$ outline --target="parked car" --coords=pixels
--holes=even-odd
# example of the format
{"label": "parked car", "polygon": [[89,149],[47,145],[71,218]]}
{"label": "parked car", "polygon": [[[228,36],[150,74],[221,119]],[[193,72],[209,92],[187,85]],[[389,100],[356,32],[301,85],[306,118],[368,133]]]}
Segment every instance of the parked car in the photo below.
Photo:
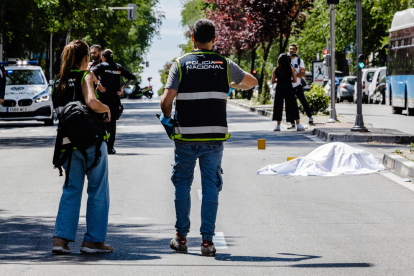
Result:
{"label": "parked car", "polygon": [[[362,79],[361,77],[362,83],[362,102],[364,103],[368,103],[368,88],[372,81],[373,81],[373,77],[377,68],[373,67],[375,68],[368,68],[362,69]],[[355,104],[357,100],[357,93],[354,93],[353,100]],[[357,91],[356,87],[357,83],[355,83],[354,90],[355,91]]]}
{"label": "parked car", "polygon": [[52,126],[54,123],[53,112],[53,105],[50,93],[49,85],[41,67],[29,65],[31,63],[25,62],[22,62],[18,65],[4,66],[7,73],[6,80],[5,96],[3,105],[0,105],[0,120],[14,121],[15,120],[32,120],[43,121],[48,126]]}
{"label": "parked car", "polygon": [[345,99],[347,99],[350,103],[353,99],[354,89],[354,86],[357,80],[356,76],[347,76],[342,79],[337,90],[337,100],[338,102],[342,102]]}
{"label": "parked car", "polygon": [[386,76],[386,71],[387,67],[379,67],[375,72],[373,76],[373,80],[369,86],[368,89],[368,99],[370,103],[373,103],[373,97],[376,89],[378,85],[380,80],[385,76]]}
{"label": "parked car", "polygon": [[[331,80],[328,80],[324,87],[325,93],[326,95],[330,97],[331,95],[330,88],[331,84]],[[337,93],[338,87],[343,78],[341,77],[335,77],[335,96],[337,99]]]}
{"label": "parked car", "polygon": [[373,94],[373,103],[376,103],[385,104],[385,99],[386,81],[387,81],[386,76],[383,76],[383,77],[379,82]]}
{"label": "parked car", "polygon": [[313,77],[311,72],[307,71],[306,71],[305,75],[305,79],[307,84],[305,87],[303,87],[304,92],[309,91],[311,88],[311,86],[313,82]]}

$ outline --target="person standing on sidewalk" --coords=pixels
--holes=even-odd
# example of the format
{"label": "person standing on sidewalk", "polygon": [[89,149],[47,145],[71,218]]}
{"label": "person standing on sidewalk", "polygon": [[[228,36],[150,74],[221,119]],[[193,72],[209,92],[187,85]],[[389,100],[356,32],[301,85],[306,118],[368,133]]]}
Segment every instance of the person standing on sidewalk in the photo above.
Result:
{"label": "person standing on sidewalk", "polygon": [[[196,161],[198,158],[201,174],[202,182],[201,233],[202,237],[201,254],[209,256],[214,255],[216,251],[213,241],[218,205],[218,196],[223,184],[221,163],[223,152],[223,141],[229,139],[226,114],[226,106],[228,94],[230,87],[247,90],[257,85],[257,80],[250,74],[244,71],[232,61],[215,53],[212,49],[215,41],[215,27],[212,21],[205,19],[201,19],[196,22],[193,27],[192,41],[194,42],[194,50],[176,59],[170,70],[166,86],[160,104],[163,113],[160,118],[161,123],[169,127],[174,127],[175,157],[171,179],[175,187],[176,235],[170,242],[170,248],[182,254],[188,252],[187,235],[190,229],[190,218],[191,198],[190,193]],[[175,122],[171,118],[172,105],[176,97]]]}
{"label": "person standing on sidewalk", "polygon": [[274,131],[280,131],[280,127],[282,119],[283,108],[283,104],[285,101],[286,119],[287,122],[292,122],[296,121],[297,125],[297,130],[302,131],[306,129],[300,124],[300,119],[299,112],[295,96],[293,89],[292,84],[297,82],[296,74],[294,69],[291,65],[290,58],[284,53],[279,55],[278,62],[278,66],[273,70],[272,77],[272,84],[277,83],[275,90],[274,106],[273,113],[273,120],[277,120],[277,125]]}
{"label": "person standing on sidewalk", "polygon": [[[107,230],[109,207],[108,160],[105,143],[101,144],[101,155],[96,165],[89,170],[95,159],[96,146],[94,145],[87,149],[85,157],[79,150],[74,149],[70,160],[66,161],[63,166],[68,176],[67,185],[64,185],[55,225],[52,253],[65,254],[72,252],[67,243],[75,241],[79,218],[85,175],[88,180],[88,196],[86,217],[87,229],[82,243],[81,252],[88,253],[108,253],[113,251],[113,247],[105,244]],[[63,49],[60,74],[56,79],[52,93],[53,105],[59,116],[60,110],[67,104],[75,99],[88,106],[95,113],[108,113],[107,121],[111,120],[110,108],[97,100],[93,88],[92,75],[86,70],[89,62],[89,48],[86,42],[79,40],[73,40]]]}
{"label": "person standing on sidewalk", "polygon": [[[306,76],[305,66],[303,60],[302,60],[297,57],[297,46],[294,44],[290,44],[289,47],[289,55],[291,59],[291,64],[295,70],[297,78],[297,82],[292,84],[294,91],[295,94],[297,98],[301,103],[305,111],[305,112],[309,119],[309,124],[313,124],[313,121],[312,112],[304,94],[303,86],[302,86],[301,82],[301,78]],[[292,120],[291,122],[292,126],[289,128],[294,128],[295,126],[294,122]]]}
{"label": "person standing on sidewalk", "polygon": [[[106,123],[106,127],[109,134],[110,135],[107,144],[107,150],[108,154],[116,154],[114,147],[116,132],[116,121],[118,117],[121,104],[120,97],[122,94],[124,89],[137,78],[133,74],[119,64],[114,62],[114,55],[111,49],[107,49],[102,52],[102,62],[91,68],[91,71],[96,78],[99,79],[97,86],[100,91],[99,100],[110,107],[113,118],[111,121]],[[120,87],[121,76],[128,79],[127,83],[121,88]],[[102,89],[100,85],[103,85]]]}

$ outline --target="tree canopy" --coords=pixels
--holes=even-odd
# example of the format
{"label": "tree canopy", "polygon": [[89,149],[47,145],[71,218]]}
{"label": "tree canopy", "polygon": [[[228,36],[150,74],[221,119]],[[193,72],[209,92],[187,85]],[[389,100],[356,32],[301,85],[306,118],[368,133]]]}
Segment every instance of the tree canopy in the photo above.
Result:
{"label": "tree canopy", "polygon": [[[48,49],[50,41],[50,35],[53,35],[53,48],[57,57],[65,45],[66,38],[70,35],[70,40],[77,39],[83,39],[90,44],[99,44],[104,48],[111,48],[114,52],[116,61],[134,71],[138,70],[141,57],[137,53],[145,53],[150,45],[152,40],[158,33],[164,14],[157,9],[158,0],[21,0],[14,0],[12,1],[0,1],[0,32],[3,36],[4,49],[8,57],[28,58],[28,53],[43,53]],[[109,7],[125,7],[130,3],[137,4],[137,20],[127,20],[127,10],[110,10]],[[59,57],[54,59],[59,63]]]}

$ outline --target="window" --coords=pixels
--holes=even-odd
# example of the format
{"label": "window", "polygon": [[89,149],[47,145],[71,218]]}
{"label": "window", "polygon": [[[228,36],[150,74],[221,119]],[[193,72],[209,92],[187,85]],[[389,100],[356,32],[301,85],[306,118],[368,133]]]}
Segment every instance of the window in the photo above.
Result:
{"label": "window", "polygon": [[9,85],[38,85],[45,84],[45,81],[42,76],[40,70],[7,70],[6,84]]}
{"label": "window", "polygon": [[404,46],[404,40],[401,40],[400,42],[400,46]]}
{"label": "window", "polygon": [[372,82],[373,78],[375,72],[368,72],[367,75],[366,80],[367,78],[367,82]]}

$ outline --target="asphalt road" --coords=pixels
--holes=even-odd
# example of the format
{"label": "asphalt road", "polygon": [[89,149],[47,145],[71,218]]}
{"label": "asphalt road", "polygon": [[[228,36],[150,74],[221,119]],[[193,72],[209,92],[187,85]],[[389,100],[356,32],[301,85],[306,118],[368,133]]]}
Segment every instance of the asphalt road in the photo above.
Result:
{"label": "asphalt road", "polygon": [[[191,231],[189,235],[190,252],[185,255],[177,254],[169,249],[169,241],[174,235],[174,188],[170,180],[173,158],[173,142],[168,139],[155,115],[159,110],[159,103],[154,101],[124,101],[125,112],[118,124],[118,134],[115,146],[118,154],[109,157],[109,168],[111,203],[107,242],[115,247],[114,253],[99,255],[82,255],[79,251],[85,229],[85,210],[87,195],[83,196],[81,214],[76,242],[71,244],[73,254],[66,256],[51,255],[53,229],[64,179],[52,167],[55,127],[45,127],[40,123],[0,123],[0,275],[231,275],[412,275],[414,264],[412,260],[414,213],[414,192],[379,174],[331,177],[293,177],[256,175],[257,170],[267,165],[284,162],[288,156],[303,156],[322,144],[305,137],[308,133],[291,131],[273,132],[274,124],[269,119],[229,106],[228,118],[232,139],[226,142],[223,161],[224,185],[221,193],[215,243],[218,251],[216,257],[201,257],[199,249],[202,240],[199,235],[201,202],[198,191],[201,187],[199,170],[196,170],[192,193]],[[257,150],[258,138],[266,139],[266,150]]]}
{"label": "asphalt road", "polygon": [[[373,104],[362,104],[362,112],[364,123],[372,124],[376,128],[383,128],[396,129],[401,131],[407,133],[414,135],[414,116],[407,116],[406,111],[403,111],[403,114],[392,114],[392,110],[390,106],[385,105]],[[337,114],[343,115],[353,119],[355,119],[357,111],[357,105],[352,103],[341,103],[336,105]]]}

